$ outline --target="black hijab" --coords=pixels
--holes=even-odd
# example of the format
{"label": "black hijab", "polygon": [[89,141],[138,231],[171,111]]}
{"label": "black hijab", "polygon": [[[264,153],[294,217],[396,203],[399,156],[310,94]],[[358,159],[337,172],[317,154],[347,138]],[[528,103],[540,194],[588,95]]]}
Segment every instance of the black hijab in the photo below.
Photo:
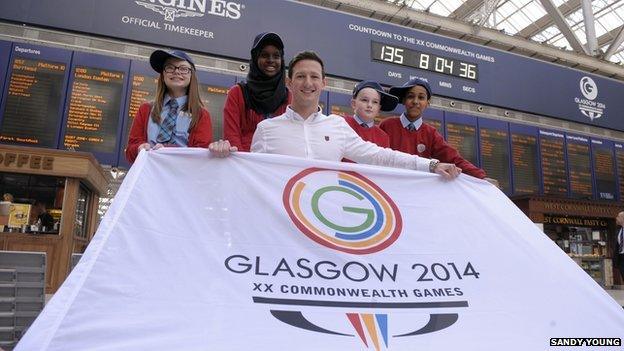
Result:
{"label": "black hijab", "polygon": [[[270,114],[277,110],[288,98],[288,91],[285,85],[284,77],[285,71],[284,52],[284,48],[282,40],[277,34],[269,32],[265,32],[257,35],[254,40],[253,46],[251,50],[250,69],[245,83],[240,83],[244,98],[246,107],[251,109],[261,114]],[[275,76],[271,77],[264,74],[260,69],[257,62],[260,53],[266,45],[273,45],[280,50],[281,60],[281,66],[279,71]]]}

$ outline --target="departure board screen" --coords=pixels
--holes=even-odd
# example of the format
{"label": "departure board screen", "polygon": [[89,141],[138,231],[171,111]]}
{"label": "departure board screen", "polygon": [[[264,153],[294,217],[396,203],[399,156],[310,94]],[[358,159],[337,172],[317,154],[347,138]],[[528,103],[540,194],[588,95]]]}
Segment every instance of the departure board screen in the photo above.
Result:
{"label": "departure board screen", "polygon": [[509,138],[508,132],[506,127],[506,123],[502,123],[500,127],[487,125],[480,120],[479,132],[480,138],[480,145],[481,167],[487,174],[488,177],[498,180],[500,186],[503,191],[508,194],[511,192],[510,171]]}
{"label": "departure board screen", "polygon": [[124,143],[127,143],[128,134],[140,106],[145,102],[152,102],[155,100],[157,85],[157,77],[141,74],[133,74],[130,79],[130,90],[128,102],[128,113],[126,117],[124,136]]}
{"label": "departure board screen", "polygon": [[56,148],[56,142],[60,117],[60,109],[63,103],[63,96],[67,64],[37,59],[24,58],[16,56],[12,60],[2,124],[0,128],[0,142],[35,146]]}
{"label": "departure board screen", "polygon": [[476,126],[457,123],[447,121],[446,126],[446,139],[447,143],[457,150],[463,158],[475,165],[478,165],[477,146],[477,130]]}
{"label": "departure board screen", "polygon": [[567,147],[568,163],[570,190],[570,197],[581,199],[592,199],[593,193],[592,176],[589,141],[587,138],[578,136],[567,135]]}
{"label": "departure board screen", "polygon": [[542,173],[543,193],[546,195],[554,195],[564,197],[568,195],[568,185],[567,164],[565,156],[565,141],[563,133],[540,130],[540,157]]}
{"label": "departure board screen", "polygon": [[116,151],[117,137],[117,132],[119,121],[119,114],[123,96],[124,72],[120,71],[82,66],[76,66],[72,73],[74,79],[71,89],[64,136],[63,135],[64,148],[79,151],[106,153],[112,153]]}
{"label": "departure board screen", "polygon": [[200,96],[211,116],[213,135],[213,140],[218,140],[223,138],[223,110],[227,96],[228,87],[224,87],[204,84],[200,84]]}
{"label": "departure board screen", "polygon": [[512,128],[511,133],[512,159],[513,189],[514,194],[539,194],[538,154],[537,135],[534,133],[525,133],[519,130],[515,132]]}
{"label": "departure board screen", "polygon": [[443,121],[441,120],[430,118],[428,119],[426,119],[425,122],[433,127],[442,135],[444,135],[444,128]]}
{"label": "departure board screen", "polygon": [[[157,79],[159,78],[140,74],[133,74],[129,83],[131,84],[130,91],[130,96],[128,108],[128,117],[131,122],[136,115],[141,105],[145,102],[151,102],[155,100],[157,85]],[[128,129],[131,124],[132,123],[128,123]]]}
{"label": "departure board screen", "polygon": [[619,143],[615,143],[615,154],[617,166],[618,181],[619,187],[619,199],[621,202],[624,198],[624,144]]}
{"label": "departure board screen", "polygon": [[615,161],[613,151],[613,142],[591,139],[593,162],[593,166],[597,198],[603,200],[615,200],[617,191],[615,167]]}

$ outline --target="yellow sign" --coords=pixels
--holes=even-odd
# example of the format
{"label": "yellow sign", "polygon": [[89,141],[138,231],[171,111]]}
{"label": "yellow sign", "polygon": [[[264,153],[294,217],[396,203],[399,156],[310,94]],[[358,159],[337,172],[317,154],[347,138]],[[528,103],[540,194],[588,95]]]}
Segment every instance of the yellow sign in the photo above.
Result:
{"label": "yellow sign", "polygon": [[31,206],[30,204],[16,204],[14,203],[10,205],[10,209],[8,225],[10,227],[21,227],[25,225],[29,224],[29,218],[30,214]]}

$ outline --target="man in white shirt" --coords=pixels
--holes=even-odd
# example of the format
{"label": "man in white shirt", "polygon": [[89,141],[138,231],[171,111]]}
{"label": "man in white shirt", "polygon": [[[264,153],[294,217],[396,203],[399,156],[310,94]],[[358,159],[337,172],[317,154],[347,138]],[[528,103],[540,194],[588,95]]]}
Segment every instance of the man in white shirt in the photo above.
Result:
{"label": "man in white shirt", "polygon": [[[322,113],[319,107],[320,94],[326,85],[323,62],[314,52],[305,51],[296,55],[290,63],[286,83],[292,95],[292,101],[285,113],[277,117],[260,122],[253,137],[251,151],[258,152],[280,154],[320,160],[339,161],[344,158],[362,163],[418,170],[437,173],[448,179],[455,178],[461,173],[461,169],[452,164],[440,162],[434,159],[428,159],[380,147],[375,144],[362,140],[349,126],[343,118],[333,115],[327,116]],[[236,151],[236,147],[231,147],[228,141],[221,140],[210,144],[209,148],[217,157],[225,157],[232,151]]]}
{"label": "man in white shirt", "polygon": [[614,261],[619,271],[622,280],[621,284],[624,284],[624,212],[619,212],[616,218],[616,223],[619,228],[616,235],[616,245],[614,255]]}

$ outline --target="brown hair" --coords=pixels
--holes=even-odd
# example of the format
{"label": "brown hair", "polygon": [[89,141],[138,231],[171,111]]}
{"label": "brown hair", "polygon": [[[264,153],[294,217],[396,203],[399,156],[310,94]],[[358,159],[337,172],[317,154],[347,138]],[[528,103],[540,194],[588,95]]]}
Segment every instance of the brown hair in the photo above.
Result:
{"label": "brown hair", "polygon": [[[191,122],[189,128],[189,132],[196,126],[201,115],[201,110],[206,107],[201,100],[199,93],[199,86],[196,74],[195,69],[191,69],[191,77],[189,85],[187,88],[188,99],[186,105],[182,106],[180,109],[192,115]],[[152,107],[151,117],[154,122],[160,124],[161,120],[160,114],[161,115],[164,98],[167,92],[167,88],[164,82],[164,71],[160,73],[157,84],[157,89],[155,101]]]}
{"label": "brown hair", "polygon": [[303,60],[312,60],[317,62],[321,65],[322,71],[322,77],[325,78],[324,64],[321,58],[313,51],[302,51],[295,55],[288,65],[288,76],[291,80],[294,69],[294,66],[299,62]]}

